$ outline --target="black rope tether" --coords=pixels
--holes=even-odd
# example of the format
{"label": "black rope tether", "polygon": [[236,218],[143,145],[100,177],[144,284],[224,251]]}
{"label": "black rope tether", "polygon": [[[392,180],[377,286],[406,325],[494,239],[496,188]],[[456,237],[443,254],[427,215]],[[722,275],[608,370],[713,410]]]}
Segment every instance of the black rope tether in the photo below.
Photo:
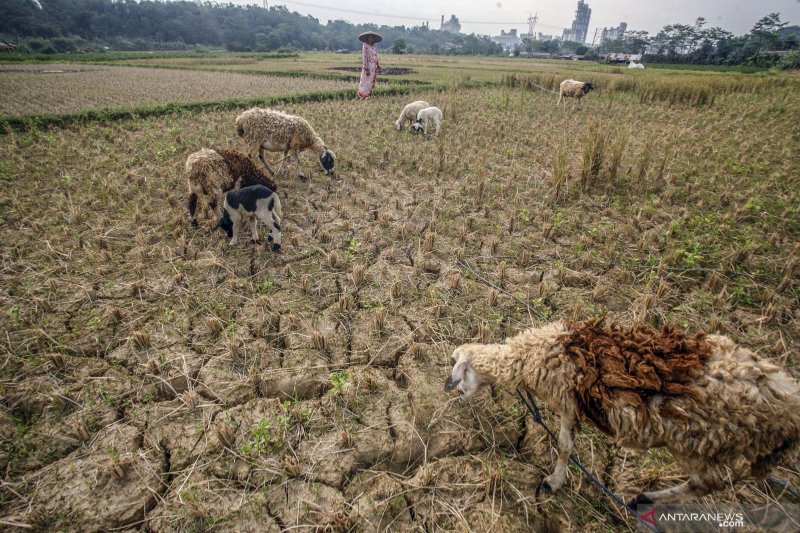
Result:
{"label": "black rope tether", "polygon": [[[571,454],[570,459],[583,473],[584,475],[598,487],[609,497],[629,511],[639,522],[655,533],[659,533],[659,530],[650,523],[642,519],[636,512],[635,508],[629,505],[609,489],[583,466],[575,455]],[[558,439],[555,434],[551,431],[543,421],[540,411],[531,393],[525,390],[525,397],[520,390],[516,390],[519,396],[534,419],[534,421],[543,427],[553,441],[558,445]]]}

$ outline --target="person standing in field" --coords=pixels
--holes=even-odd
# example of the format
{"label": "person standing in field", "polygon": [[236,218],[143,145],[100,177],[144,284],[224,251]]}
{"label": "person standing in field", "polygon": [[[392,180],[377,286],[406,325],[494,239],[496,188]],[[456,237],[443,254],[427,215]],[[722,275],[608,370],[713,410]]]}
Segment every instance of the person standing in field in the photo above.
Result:
{"label": "person standing in field", "polygon": [[361,99],[365,99],[370,97],[375,86],[379,69],[378,55],[375,46],[378,42],[382,41],[382,36],[374,32],[369,31],[359,35],[359,40],[363,42],[362,49],[362,70],[357,97]]}

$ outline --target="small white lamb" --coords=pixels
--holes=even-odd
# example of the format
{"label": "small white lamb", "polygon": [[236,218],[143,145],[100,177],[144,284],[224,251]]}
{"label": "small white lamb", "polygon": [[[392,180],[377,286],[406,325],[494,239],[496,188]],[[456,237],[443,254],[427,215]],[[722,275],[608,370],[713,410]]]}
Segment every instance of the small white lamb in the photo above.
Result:
{"label": "small white lamb", "polygon": [[416,101],[406,105],[402,111],[398,119],[395,123],[395,125],[398,131],[402,131],[403,127],[406,122],[413,124],[417,117],[418,112],[426,108],[430,107],[430,103],[423,101]]}
{"label": "small white lamb", "polygon": [[423,131],[422,132],[427,135],[431,120],[434,124],[436,129],[434,134],[438,135],[440,131],[440,126],[443,115],[441,110],[437,107],[428,107],[418,112],[416,120],[412,126],[413,129],[417,132]]}

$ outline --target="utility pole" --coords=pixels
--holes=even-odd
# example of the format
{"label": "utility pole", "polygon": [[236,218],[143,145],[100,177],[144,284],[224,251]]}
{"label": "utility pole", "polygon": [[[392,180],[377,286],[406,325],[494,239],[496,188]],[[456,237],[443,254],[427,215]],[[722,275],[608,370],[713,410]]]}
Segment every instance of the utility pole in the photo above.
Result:
{"label": "utility pole", "polygon": [[597,29],[596,27],[595,33],[591,46],[593,48],[595,47],[595,43],[597,39],[598,30],[599,32],[600,30],[599,26]]}

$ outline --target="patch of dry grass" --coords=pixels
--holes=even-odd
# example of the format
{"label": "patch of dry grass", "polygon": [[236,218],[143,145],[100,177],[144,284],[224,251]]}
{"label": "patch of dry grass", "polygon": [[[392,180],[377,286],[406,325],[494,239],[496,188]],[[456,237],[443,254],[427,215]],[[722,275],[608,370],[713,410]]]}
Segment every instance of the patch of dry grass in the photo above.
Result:
{"label": "patch of dry grass", "polygon": [[[394,129],[393,122],[407,97],[306,104],[285,109],[305,116],[337,154],[337,175],[332,180],[316,170],[308,183],[282,177],[284,253],[245,244],[230,248],[211,220],[193,230],[185,210],[186,189],[181,171],[186,154],[204,146],[238,146],[231,111],[160,117],[105,125],[8,134],[0,146],[2,260],[0,264],[0,302],[5,358],[1,370],[0,465],[10,473],[0,495],[7,521],[66,528],[103,529],[141,524],[153,531],[173,531],[189,524],[205,529],[270,530],[310,526],[346,530],[629,530],[635,525],[574,471],[560,494],[536,494],[536,484],[555,464],[551,446],[512,393],[498,389],[470,404],[457,403],[442,391],[453,347],[471,339],[494,342],[530,325],[559,318],[584,319],[602,315],[624,322],[675,323],[691,330],[721,331],[797,373],[800,305],[798,196],[800,168],[791,143],[800,115],[784,89],[729,93],[708,107],[642,103],[631,93],[592,92],[577,112],[556,108],[553,95],[507,87],[416,94],[445,112],[442,136],[428,139]],[[587,430],[577,439],[576,450],[584,464],[624,496],[673,484],[683,475],[665,452],[618,450],[602,435]],[[760,501],[776,496],[759,484],[743,484],[707,499],[705,503]],[[797,484],[800,476],[790,468],[776,474]],[[314,158],[304,154],[304,167],[316,169]]]}

